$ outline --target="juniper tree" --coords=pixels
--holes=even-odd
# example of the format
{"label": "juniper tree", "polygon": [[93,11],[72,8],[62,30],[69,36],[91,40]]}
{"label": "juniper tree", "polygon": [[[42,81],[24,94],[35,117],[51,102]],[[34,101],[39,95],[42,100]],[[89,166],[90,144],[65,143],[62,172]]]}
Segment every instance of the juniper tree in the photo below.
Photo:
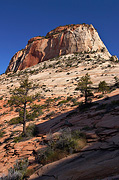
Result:
{"label": "juniper tree", "polygon": [[31,102],[32,104],[33,98],[34,97],[29,95],[29,91],[34,89],[35,87],[35,85],[31,82],[29,81],[28,76],[24,77],[20,80],[20,86],[11,91],[12,95],[10,98],[10,100],[8,102],[10,105],[16,107],[16,108],[20,107],[20,111],[19,116],[22,116],[22,122],[21,122],[23,125],[23,136],[26,136],[26,119],[27,121],[26,117],[27,107]]}
{"label": "juniper tree", "polygon": [[92,82],[90,79],[90,75],[89,77],[88,72],[86,75],[81,77],[78,83],[78,89],[81,91],[85,98],[85,104],[87,104],[88,100],[88,98],[91,94],[91,86],[89,86],[93,83]]}
{"label": "juniper tree", "polygon": [[119,87],[119,78],[116,76],[114,77],[115,81],[115,87],[116,85],[118,89]]}
{"label": "juniper tree", "polygon": [[109,90],[107,83],[104,81],[100,81],[99,85],[98,86],[98,90],[100,93],[101,91],[103,95],[105,93]]}

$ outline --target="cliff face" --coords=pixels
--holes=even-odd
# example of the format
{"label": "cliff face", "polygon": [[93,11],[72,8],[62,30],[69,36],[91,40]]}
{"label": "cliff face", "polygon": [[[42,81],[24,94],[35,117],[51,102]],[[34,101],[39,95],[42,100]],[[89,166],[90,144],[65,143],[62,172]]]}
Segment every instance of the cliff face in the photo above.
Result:
{"label": "cliff face", "polygon": [[31,38],[26,46],[23,50],[17,52],[12,58],[6,71],[7,72],[15,71],[24,69],[37,64],[41,62],[61,55],[70,54],[76,52],[82,52],[86,51],[87,52],[91,52],[96,51],[98,55],[106,59],[109,59],[110,55],[110,54],[101,40],[96,30],[92,25],[82,24],[79,24],[75,25],[69,25],[58,27],[47,34],[46,37],[37,37]]}

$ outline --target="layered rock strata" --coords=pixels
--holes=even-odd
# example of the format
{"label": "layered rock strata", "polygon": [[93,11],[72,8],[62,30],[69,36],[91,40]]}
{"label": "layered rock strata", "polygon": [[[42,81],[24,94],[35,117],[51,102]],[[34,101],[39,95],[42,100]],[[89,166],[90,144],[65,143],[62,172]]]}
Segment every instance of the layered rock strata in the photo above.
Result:
{"label": "layered rock strata", "polygon": [[24,69],[30,67],[39,63],[58,56],[69,54],[77,52],[83,52],[81,53],[87,52],[91,53],[95,51],[99,57],[101,57],[107,59],[111,56],[98,34],[96,29],[92,25],[84,24],[78,24],[76,25],[69,25],[57,27],[57,28],[51,31],[44,37],[37,37],[31,38],[25,48],[17,52],[12,58],[6,71],[7,72],[15,71]]}

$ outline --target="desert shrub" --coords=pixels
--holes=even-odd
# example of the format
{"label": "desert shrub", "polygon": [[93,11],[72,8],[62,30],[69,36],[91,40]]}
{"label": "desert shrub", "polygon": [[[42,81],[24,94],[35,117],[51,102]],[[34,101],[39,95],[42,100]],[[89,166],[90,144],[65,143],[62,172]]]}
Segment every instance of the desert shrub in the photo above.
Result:
{"label": "desert shrub", "polygon": [[100,92],[104,93],[102,94],[106,93],[109,89],[109,88],[106,82],[104,81],[100,81],[99,85],[98,86],[99,93]]}
{"label": "desert shrub", "polygon": [[15,165],[8,170],[8,175],[3,177],[0,177],[0,180],[23,180],[27,169],[29,162],[28,164],[28,159],[20,159],[22,160],[17,160]]}
{"label": "desert shrub", "polygon": [[110,61],[115,62],[119,63],[117,62],[119,62],[117,57],[113,55],[113,56],[110,57]]}
{"label": "desert shrub", "polygon": [[24,140],[25,139],[26,139],[26,137],[24,138],[22,135],[23,134],[18,135],[20,136],[14,137],[14,142],[17,143]]}
{"label": "desert shrub", "polygon": [[33,169],[27,169],[25,175],[25,177],[29,177],[36,171]]}
{"label": "desert shrub", "polygon": [[116,75],[114,78],[115,80],[115,85],[118,89],[119,87],[119,79]]}
{"label": "desert shrub", "polygon": [[39,151],[38,154],[38,162],[42,164],[46,164],[60,159],[66,156],[67,155],[77,152],[86,145],[86,139],[84,134],[83,134],[79,131],[72,131],[68,128],[61,130],[60,131],[60,135],[57,136],[53,139],[51,135],[47,144],[47,148],[44,149]]}
{"label": "desert shrub", "polygon": [[4,104],[3,107],[7,107],[7,104]]}
{"label": "desert shrub", "polygon": [[1,130],[0,131],[0,138],[3,137],[3,136],[5,132]]}
{"label": "desert shrub", "polygon": [[101,94],[96,97],[99,99],[103,97],[103,94]]}
{"label": "desert shrub", "polygon": [[70,101],[72,98],[73,97],[69,96],[67,97],[67,101]]}
{"label": "desert shrub", "polygon": [[63,100],[59,102],[58,101],[58,105],[60,105],[68,102],[68,100]]}
{"label": "desert shrub", "polygon": [[68,152],[66,153],[75,152],[81,149],[81,144],[80,144],[82,136],[82,134],[78,131],[70,132],[67,128],[64,132],[64,129],[63,132],[59,138],[55,145],[57,149],[58,149]]}
{"label": "desert shrub", "polygon": [[76,103],[77,99],[76,98],[72,98],[71,101],[71,102]]}
{"label": "desert shrub", "polygon": [[3,96],[1,96],[0,99],[1,101],[3,98]]}
{"label": "desert shrub", "polygon": [[67,103],[72,100],[72,97],[70,96],[68,96],[66,100],[62,100],[58,102],[58,106],[59,105]]}
{"label": "desert shrub", "polygon": [[51,64],[49,64],[49,68],[52,68],[54,66]]}
{"label": "desert shrub", "polygon": [[[54,101],[54,100],[55,99],[49,98],[44,102],[47,103],[49,106],[50,104],[50,103]],[[56,85],[55,87],[57,87]]]}
{"label": "desert shrub", "polygon": [[57,60],[56,65],[61,63],[62,62],[58,61]]}
{"label": "desert shrub", "polygon": [[53,116],[55,113],[56,112],[52,111],[50,112],[43,118],[44,120],[48,118],[52,118],[50,117]]}
{"label": "desert shrub", "polygon": [[10,111],[13,111],[13,107],[10,107]]}
{"label": "desert shrub", "polygon": [[60,159],[66,156],[68,154],[65,152],[61,153],[61,151],[57,149],[55,150],[49,147],[46,147],[48,148],[44,151],[42,151],[44,150],[40,151],[40,155],[38,157],[38,162],[44,165],[55,161]]}
{"label": "desert shrub", "polygon": [[38,129],[36,125],[32,123],[30,123],[26,128],[26,134],[25,138],[22,132],[19,136],[15,137],[14,136],[14,141],[15,143],[26,140],[37,135],[38,131]]}
{"label": "desert shrub", "polygon": [[44,62],[43,69],[46,69],[47,68],[46,63],[47,62]]}
{"label": "desert shrub", "polygon": [[9,176],[4,176],[0,177],[0,180],[21,180],[22,175],[19,171],[15,171],[15,172],[11,174],[10,172],[8,175]]}
{"label": "desert shrub", "polygon": [[80,89],[81,88],[77,87],[76,86],[75,91],[79,91]]}
{"label": "desert shrub", "polygon": [[74,105],[70,105],[72,106],[70,107],[77,106],[81,103],[79,102],[77,102],[77,101],[72,104]]}
{"label": "desert shrub", "polygon": [[35,124],[31,123],[27,126],[26,131],[26,136],[29,137],[33,137],[37,135],[38,131],[37,126]]}

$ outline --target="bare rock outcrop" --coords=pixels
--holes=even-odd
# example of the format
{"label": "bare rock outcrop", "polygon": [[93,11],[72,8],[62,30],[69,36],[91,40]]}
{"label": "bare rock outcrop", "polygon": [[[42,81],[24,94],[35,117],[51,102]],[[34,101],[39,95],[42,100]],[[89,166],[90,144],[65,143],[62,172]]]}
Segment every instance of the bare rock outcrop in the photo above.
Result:
{"label": "bare rock outcrop", "polygon": [[101,57],[107,59],[109,59],[111,55],[110,54],[100,38],[98,34],[96,29],[92,25],[84,24],[78,24],[76,25],[69,25],[57,27],[57,28],[51,31],[44,37],[37,37],[31,38],[25,48],[17,52],[12,58],[6,71],[7,72],[15,71],[24,69],[30,67],[39,63],[58,56],[69,54],[77,52],[91,52],[89,53],[95,52]]}

